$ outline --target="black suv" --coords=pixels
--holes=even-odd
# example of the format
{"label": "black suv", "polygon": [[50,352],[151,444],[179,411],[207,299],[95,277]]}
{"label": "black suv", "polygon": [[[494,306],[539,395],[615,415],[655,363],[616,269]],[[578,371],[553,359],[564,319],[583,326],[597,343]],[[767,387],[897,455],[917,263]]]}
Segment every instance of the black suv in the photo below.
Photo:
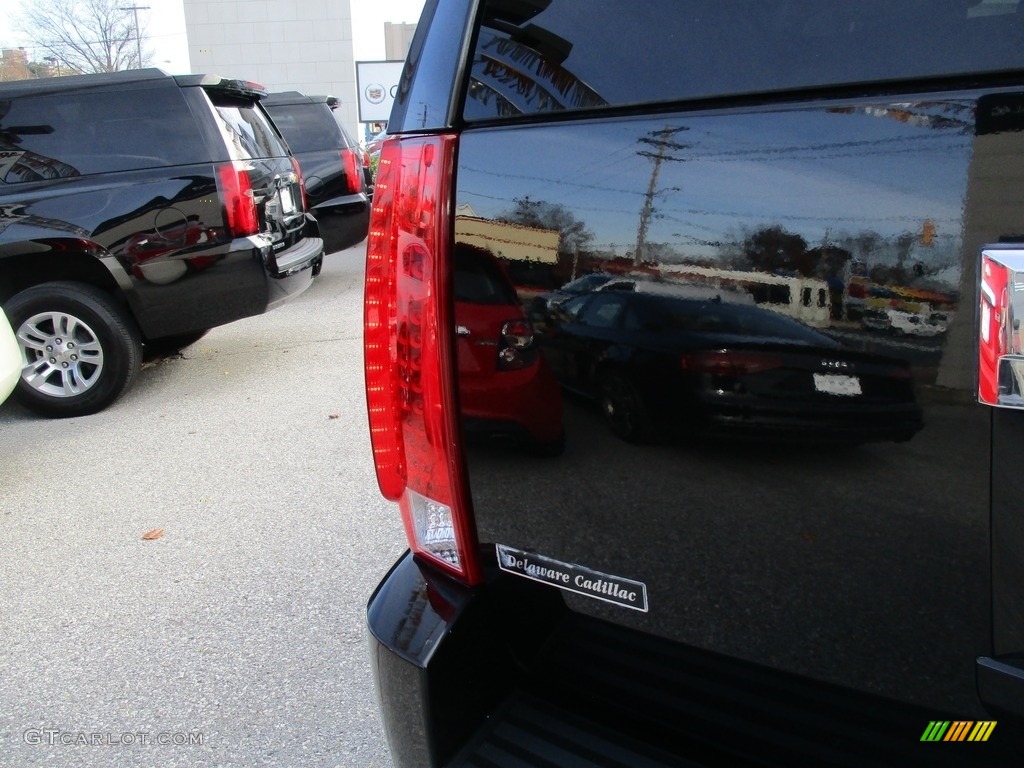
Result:
{"label": "black suv", "polygon": [[362,241],[367,236],[370,208],[366,175],[363,166],[363,152],[342,125],[337,108],[340,103],[334,96],[305,95],[296,91],[269,94],[262,102],[287,141],[302,170],[311,211],[318,221],[327,253],[345,249]]}
{"label": "black suv", "polygon": [[259,84],[202,75],[173,77],[154,69],[0,84],[0,301],[16,330],[26,363],[15,396],[27,407],[47,416],[74,416],[96,412],[113,402],[131,381],[139,365],[143,343],[164,347],[183,346],[214,326],[264,312],[309,287],[321,266],[324,248],[314,219],[306,213],[300,168],[258,101],[266,92]]}
{"label": "black suv", "polygon": [[[399,88],[380,162],[367,256],[364,353],[370,426],[380,490],[400,505],[410,550],[389,572],[368,603],[373,663],[392,755],[399,766],[1019,765],[1024,707],[1024,333],[1024,6],[1000,0],[767,0],[757,3],[710,0],[427,0]],[[516,336],[518,348],[538,348],[563,384],[564,453],[542,458],[510,445],[467,440],[463,348],[500,351],[499,339],[461,327],[454,309],[453,264],[461,247],[485,248],[503,261],[525,306],[588,274],[614,275],[633,286],[638,300],[602,287],[553,309],[563,316]],[[882,309],[942,321],[930,335],[892,335],[861,321]],[[896,423],[902,412],[914,417],[895,442],[858,438],[858,425]],[[721,431],[685,416],[694,393],[714,404]],[[593,399],[570,394],[584,380]]]}

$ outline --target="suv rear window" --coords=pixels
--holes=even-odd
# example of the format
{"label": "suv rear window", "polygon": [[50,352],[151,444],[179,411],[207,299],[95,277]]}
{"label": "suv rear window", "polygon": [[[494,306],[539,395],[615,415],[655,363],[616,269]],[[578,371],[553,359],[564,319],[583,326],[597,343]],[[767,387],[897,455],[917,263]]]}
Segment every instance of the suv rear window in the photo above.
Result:
{"label": "suv rear window", "polygon": [[[28,96],[0,100],[0,180],[8,184],[148,168],[189,164],[195,161],[195,145],[190,139],[195,135],[196,128],[178,88],[130,89],[117,92],[92,90],[73,95],[65,93]],[[169,99],[177,99],[181,104],[168,104]]]}
{"label": "suv rear window", "polygon": [[226,137],[232,159],[243,160],[258,158],[288,156],[289,152],[272,125],[255,101],[223,96],[211,92],[210,97],[213,104],[218,124]]}
{"label": "suv rear window", "polygon": [[[769,0],[753,3],[746,0],[504,0],[484,0],[481,27],[473,57],[464,114],[467,120],[486,120],[555,111],[669,101],[840,84],[957,75],[1024,67],[1024,18],[1018,0]],[[608,51],[623,52],[612,61]]]}
{"label": "suv rear window", "polygon": [[276,125],[287,138],[289,145],[293,152],[311,152],[339,148],[339,139],[335,121],[327,105],[306,103],[272,106],[266,106]]}
{"label": "suv rear window", "polygon": [[518,303],[518,299],[512,287],[488,254],[475,248],[462,246],[456,249],[454,257],[454,283],[455,301],[485,305],[514,305]]}

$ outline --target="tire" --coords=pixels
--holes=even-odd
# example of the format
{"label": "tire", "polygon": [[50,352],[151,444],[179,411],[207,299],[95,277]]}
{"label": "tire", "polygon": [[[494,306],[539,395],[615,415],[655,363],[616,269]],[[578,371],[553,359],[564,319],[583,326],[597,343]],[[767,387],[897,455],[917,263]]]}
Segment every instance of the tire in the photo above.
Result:
{"label": "tire", "polygon": [[611,373],[601,379],[599,403],[605,420],[612,432],[623,440],[636,443],[645,442],[651,439],[654,432],[647,408],[640,393],[630,381],[620,374]]}
{"label": "tire", "polygon": [[72,417],[95,413],[110,405],[132,382],[141,362],[141,338],[135,322],[106,292],[87,284],[61,281],[39,284],[12,296],[5,308],[15,332],[26,364],[13,396],[26,408],[46,417]]}
{"label": "tire", "polygon": [[209,328],[145,341],[144,352],[146,358],[176,353],[182,349],[196,342],[208,333]]}

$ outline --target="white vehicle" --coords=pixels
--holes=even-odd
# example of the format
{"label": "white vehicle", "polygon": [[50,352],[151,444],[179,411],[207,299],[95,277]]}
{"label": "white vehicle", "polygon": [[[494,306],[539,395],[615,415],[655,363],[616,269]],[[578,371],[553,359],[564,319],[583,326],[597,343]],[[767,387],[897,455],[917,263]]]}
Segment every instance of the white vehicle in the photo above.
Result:
{"label": "white vehicle", "polygon": [[756,302],[751,294],[734,288],[722,288],[706,285],[678,282],[670,280],[656,280],[628,277],[614,278],[594,290],[602,292],[624,291],[662,295],[688,299],[717,300],[729,303],[753,306]]}
{"label": "white vehicle", "polygon": [[687,265],[664,267],[664,274],[676,279],[721,288],[725,288],[751,296],[757,305],[790,317],[816,328],[828,328],[831,322],[831,297],[827,282],[818,278],[808,277],[771,275],[757,272],[711,268]]}
{"label": "white vehicle", "polygon": [[889,330],[898,335],[929,336],[936,336],[946,332],[947,326],[944,318],[941,313],[933,313],[929,318],[921,314],[892,309],[887,309],[886,313],[890,322]]}
{"label": "white vehicle", "polygon": [[6,400],[17,384],[19,380],[23,364],[22,355],[12,328],[5,314],[0,309],[0,403]]}

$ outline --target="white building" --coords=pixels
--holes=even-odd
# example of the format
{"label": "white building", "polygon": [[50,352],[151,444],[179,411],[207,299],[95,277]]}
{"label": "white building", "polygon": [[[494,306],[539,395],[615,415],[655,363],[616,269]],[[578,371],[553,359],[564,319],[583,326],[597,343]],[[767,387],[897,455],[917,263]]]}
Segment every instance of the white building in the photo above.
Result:
{"label": "white building", "polygon": [[262,83],[269,91],[296,90],[309,94],[331,94],[342,100],[340,110],[353,136],[358,138],[355,73],[350,0],[183,0],[191,68],[194,73],[214,74]]}

